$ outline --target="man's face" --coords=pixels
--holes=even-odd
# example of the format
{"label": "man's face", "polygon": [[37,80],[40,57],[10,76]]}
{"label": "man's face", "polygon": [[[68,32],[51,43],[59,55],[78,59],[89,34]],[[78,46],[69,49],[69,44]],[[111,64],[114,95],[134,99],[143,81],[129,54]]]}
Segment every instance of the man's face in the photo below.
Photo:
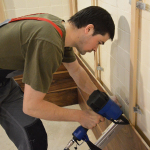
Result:
{"label": "man's face", "polygon": [[92,32],[92,28],[91,30],[90,28],[91,32],[89,30],[89,33],[88,34],[84,34],[81,36],[77,46],[77,48],[80,54],[81,54],[83,55],[87,53],[85,52],[89,52],[96,51],[97,49],[99,44],[103,44],[102,45],[110,38],[108,33],[107,33],[103,36],[104,35],[98,34],[93,36],[94,29]]}

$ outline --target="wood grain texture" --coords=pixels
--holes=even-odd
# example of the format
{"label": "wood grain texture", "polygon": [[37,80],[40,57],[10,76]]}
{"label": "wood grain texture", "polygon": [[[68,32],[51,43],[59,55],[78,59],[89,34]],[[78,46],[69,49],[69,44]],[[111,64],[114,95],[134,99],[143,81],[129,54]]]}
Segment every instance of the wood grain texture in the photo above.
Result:
{"label": "wood grain texture", "polygon": [[45,100],[53,103],[59,106],[67,106],[71,105],[76,104],[78,103],[77,88],[73,88],[75,89],[70,89],[61,91],[53,92],[46,94],[45,98],[43,99]]}
{"label": "wood grain texture", "polygon": [[84,64],[84,63],[78,55],[76,55],[77,59],[79,63],[84,69],[92,80],[95,85],[96,85],[99,90],[107,93],[107,92],[100,83],[94,76],[91,72]]}
{"label": "wood grain texture", "polygon": [[62,71],[66,71],[67,70],[63,64],[61,64],[57,70],[57,72]]}
{"label": "wood grain texture", "polygon": [[[59,71],[57,74],[53,74],[53,79],[50,87],[48,93],[50,93],[52,91],[59,91],[60,89],[64,89],[72,87],[77,87],[76,84],[69,74],[68,72],[59,73]],[[22,83],[22,75],[20,75],[19,78],[15,78],[15,79],[23,91],[24,91],[24,83]]]}
{"label": "wood grain texture", "polygon": [[[53,79],[50,87],[48,92],[45,97],[44,100],[51,102],[59,106],[66,106],[76,104],[78,103],[77,96],[77,86],[72,78],[69,74],[65,67],[62,64],[58,69],[53,75]],[[18,75],[20,76],[15,77],[15,79],[21,88],[23,92],[24,90],[24,83],[22,83],[22,75]]]}
{"label": "wood grain texture", "polygon": [[[86,102],[89,96],[89,94],[88,96],[85,92],[81,91],[78,87],[78,102],[82,110],[86,110],[91,108],[88,106]],[[97,140],[99,138],[102,133],[102,131],[99,125],[98,125],[92,129],[93,132]],[[108,150],[106,146],[103,150]]]}
{"label": "wood grain texture", "polygon": [[130,37],[131,35],[130,42],[130,88],[129,92],[130,90],[129,103],[130,101],[129,106],[129,118],[131,123],[135,126],[135,123],[136,115],[133,110],[133,107],[135,107],[137,102],[137,86],[136,88],[137,84],[137,57],[138,41],[138,34],[139,18],[139,10],[140,9],[136,8],[136,2],[140,0],[132,0],[131,3],[131,32]]}
{"label": "wood grain texture", "polygon": [[[140,137],[137,135],[135,131],[131,125],[126,125],[128,126],[123,126],[125,127],[121,130],[119,132],[105,148],[105,150],[137,150],[147,150],[149,149],[148,146],[145,146],[142,141]],[[96,138],[98,139],[104,130],[109,126],[111,122],[107,120],[104,121],[106,122],[102,122],[93,129],[93,132]],[[81,108],[83,110],[89,109],[88,105],[87,107],[86,101],[88,97],[88,95],[80,89],[78,89],[78,101]]]}
{"label": "wood grain texture", "polygon": [[[123,127],[119,132],[112,140],[107,146],[105,150],[149,150],[149,148],[145,142],[144,144],[142,137],[139,136],[141,135],[138,135],[135,129],[132,125],[128,125]],[[80,89],[78,89],[78,97],[80,107],[84,110],[89,108],[86,103],[87,99],[88,99],[89,95],[84,92]],[[104,130],[108,127],[111,122],[107,120],[104,121],[106,122],[102,122],[94,128],[94,135],[98,138]],[[104,89],[95,78],[93,75],[90,75],[90,77],[93,82],[97,87],[99,89],[103,91],[105,91]],[[86,71],[88,74],[92,74],[91,73],[80,59],[78,59],[80,62],[82,66]]]}
{"label": "wood grain texture", "polygon": [[[64,72],[68,72],[66,68],[65,68],[63,64],[62,63],[54,74],[58,74]],[[14,79],[17,80],[22,78],[22,75],[17,75],[19,76],[15,76]]]}
{"label": "wood grain texture", "polygon": [[69,74],[70,73],[66,72],[64,73],[58,74],[54,74],[53,76],[53,80],[49,89],[48,94],[51,90],[52,91],[68,88],[71,87],[75,87],[76,86],[77,88],[76,84]]}
{"label": "wood grain texture", "polygon": [[3,0],[0,0],[0,23],[4,21],[5,20],[6,20],[4,9]]}

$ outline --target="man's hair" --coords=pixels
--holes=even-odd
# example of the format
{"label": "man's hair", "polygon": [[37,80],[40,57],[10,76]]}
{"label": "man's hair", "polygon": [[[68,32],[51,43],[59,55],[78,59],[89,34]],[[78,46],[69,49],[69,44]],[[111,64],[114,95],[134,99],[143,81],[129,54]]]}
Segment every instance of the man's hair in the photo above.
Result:
{"label": "man's hair", "polygon": [[114,37],[115,27],[113,20],[110,14],[104,9],[98,6],[91,6],[86,8],[85,8],[79,11],[71,17],[68,21],[76,26],[78,29],[86,26],[89,24],[93,24],[94,26],[94,31],[93,35],[100,34],[104,36],[107,32],[108,33],[112,41]]}

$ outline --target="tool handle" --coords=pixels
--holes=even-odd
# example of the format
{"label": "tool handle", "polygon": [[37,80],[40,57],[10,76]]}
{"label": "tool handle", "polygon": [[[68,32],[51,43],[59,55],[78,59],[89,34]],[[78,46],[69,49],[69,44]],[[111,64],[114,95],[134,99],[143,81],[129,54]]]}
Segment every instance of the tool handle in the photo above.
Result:
{"label": "tool handle", "polygon": [[101,149],[95,145],[90,141],[88,141],[86,142],[90,149],[91,150],[103,150]]}
{"label": "tool handle", "polygon": [[87,132],[89,129],[85,128],[82,126],[85,131]]}

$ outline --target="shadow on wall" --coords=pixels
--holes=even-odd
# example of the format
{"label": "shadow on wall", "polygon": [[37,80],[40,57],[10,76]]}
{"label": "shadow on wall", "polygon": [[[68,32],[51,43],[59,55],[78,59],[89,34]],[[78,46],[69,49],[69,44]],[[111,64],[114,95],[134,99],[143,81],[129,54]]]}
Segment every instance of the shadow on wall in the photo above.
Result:
{"label": "shadow on wall", "polygon": [[[138,60],[139,60],[137,64],[138,65],[137,70],[137,80],[138,78],[137,87],[137,104],[139,105],[141,112],[142,110],[142,116],[141,114],[137,114],[136,128],[137,130],[147,143],[150,147],[150,139],[148,137],[149,124],[148,120],[146,116],[147,116],[145,109],[149,106],[147,102],[149,101],[149,97],[147,93],[148,93],[147,89],[149,90],[148,88],[146,89],[148,83],[149,79],[148,69],[142,67],[146,67],[142,64],[141,65],[142,55],[142,51],[148,51],[145,49],[143,49],[141,40],[138,44]],[[139,34],[138,38],[141,39],[142,39],[142,32],[141,34],[142,29],[146,26],[141,26],[145,24],[142,23],[142,18],[140,15],[139,20]],[[147,78],[144,78],[146,77],[142,75],[145,74]],[[147,134],[147,135],[145,134],[146,132]],[[146,48],[148,47],[143,47]],[[146,60],[145,62],[147,62]],[[148,56],[148,53],[147,54]]]}
{"label": "shadow on wall", "polygon": [[112,91],[114,95],[116,95],[119,101],[122,106],[122,110],[127,117],[128,119],[129,117],[129,111],[128,113],[129,107],[129,83],[130,77],[129,79],[130,65],[130,28],[128,22],[124,16],[121,16],[118,21],[118,28],[116,28],[116,32],[118,35],[116,40],[114,40],[111,46],[110,56],[111,54],[110,61],[110,77],[111,91]]}
{"label": "shadow on wall", "polygon": [[[112,91],[114,95],[116,95],[118,99],[122,106],[122,109],[128,119],[129,117],[129,106],[130,78],[131,77],[127,75],[130,75],[130,62],[131,64],[130,58],[130,35],[128,40],[125,37],[123,33],[128,33],[130,34],[130,28],[128,22],[124,16],[121,16],[118,21],[118,26],[117,31],[118,35],[118,39],[117,39],[112,43],[111,48],[110,67],[110,71],[111,75],[110,76],[110,80],[112,87],[111,91]],[[141,73],[140,74],[141,68],[140,63],[137,63],[140,65],[136,68],[139,69],[138,74],[137,90],[137,102],[141,108],[144,108],[146,104],[144,100],[146,99],[144,92],[144,84],[143,79]],[[143,115],[137,115],[137,121],[140,122],[141,126],[143,126],[142,128],[142,132],[146,132],[147,127],[146,118],[143,110]],[[138,44],[138,60],[141,57],[140,52],[142,49],[141,44]],[[124,51],[128,51],[129,55],[124,56],[124,54],[128,54]],[[140,35],[139,33],[139,39],[141,39]],[[143,27],[139,27],[140,30]],[[141,26],[141,19],[140,21],[139,20]],[[125,48],[129,47],[128,48],[128,49]],[[127,71],[128,73],[128,74],[126,73]]]}

